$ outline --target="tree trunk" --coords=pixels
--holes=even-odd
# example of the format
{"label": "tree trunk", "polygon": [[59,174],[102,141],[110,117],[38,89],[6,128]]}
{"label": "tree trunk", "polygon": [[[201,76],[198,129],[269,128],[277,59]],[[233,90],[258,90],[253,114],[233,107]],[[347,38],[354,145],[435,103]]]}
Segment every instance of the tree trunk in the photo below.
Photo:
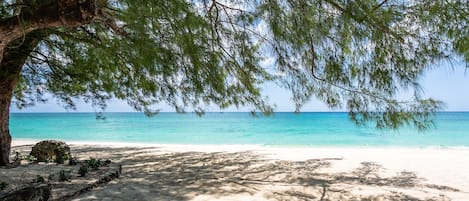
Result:
{"label": "tree trunk", "polygon": [[20,78],[22,68],[30,54],[38,44],[47,34],[47,29],[61,27],[74,28],[91,22],[102,12],[98,9],[99,5],[97,0],[53,0],[51,1],[45,1],[39,4],[26,4],[18,15],[7,18],[0,19],[0,167],[9,164],[9,160],[11,145],[11,137],[9,129],[9,110],[15,88]]}
{"label": "tree trunk", "polygon": [[12,59],[11,54],[7,54],[7,51],[0,65],[0,166],[6,166],[9,162],[10,151],[11,143],[11,136],[9,130],[9,110],[12,97],[14,89],[18,81],[22,64],[18,69],[18,65],[13,66],[11,60],[8,59]]}
{"label": "tree trunk", "polygon": [[12,94],[12,88],[16,81],[13,79],[9,79],[7,80],[2,80],[0,84],[0,166],[6,166],[9,162],[10,150],[11,144],[11,136],[9,130],[9,110]]}
{"label": "tree trunk", "polygon": [[40,31],[35,31],[25,35],[24,39],[18,39],[10,44],[11,45],[4,50],[3,58],[0,63],[0,166],[4,166],[8,164],[9,160],[11,144],[11,136],[9,130],[9,110],[14,90],[21,76],[21,70],[31,52],[38,44],[46,34]]}

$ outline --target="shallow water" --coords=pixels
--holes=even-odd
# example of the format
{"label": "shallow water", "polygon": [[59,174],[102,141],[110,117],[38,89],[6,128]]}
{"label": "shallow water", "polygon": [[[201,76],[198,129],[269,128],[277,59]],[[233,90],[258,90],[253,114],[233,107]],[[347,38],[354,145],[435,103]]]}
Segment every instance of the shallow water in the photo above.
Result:
{"label": "shallow water", "polygon": [[97,120],[95,113],[12,113],[10,122],[11,132],[14,139],[58,139],[70,141],[119,142],[171,144],[249,144],[279,146],[384,146],[420,147],[435,146],[441,147],[454,146],[469,146],[469,112],[449,112],[447,113],[438,113],[436,119],[436,128],[422,133],[410,128],[403,128],[397,131],[388,131],[378,130],[373,127],[358,127],[349,120],[346,113],[276,113],[272,116],[266,117],[253,117],[248,113],[207,113],[202,118],[194,114],[161,113],[154,117],[147,117],[141,113],[105,113],[106,120]]}

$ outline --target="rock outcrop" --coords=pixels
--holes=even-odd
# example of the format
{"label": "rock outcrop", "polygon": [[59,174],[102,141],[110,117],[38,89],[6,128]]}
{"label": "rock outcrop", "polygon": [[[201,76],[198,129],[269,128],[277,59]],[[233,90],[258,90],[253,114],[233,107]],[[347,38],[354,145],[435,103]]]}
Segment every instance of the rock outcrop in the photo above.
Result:
{"label": "rock outcrop", "polygon": [[64,142],[62,141],[50,140],[47,140],[39,142],[32,148],[30,155],[36,157],[38,162],[55,162],[61,164],[63,164],[65,161],[70,159],[71,157],[70,147]]}

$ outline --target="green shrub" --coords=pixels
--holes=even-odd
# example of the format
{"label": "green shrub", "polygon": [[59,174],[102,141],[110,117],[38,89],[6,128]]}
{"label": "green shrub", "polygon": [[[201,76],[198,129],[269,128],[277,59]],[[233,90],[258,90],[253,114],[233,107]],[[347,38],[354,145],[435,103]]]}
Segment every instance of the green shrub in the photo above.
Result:
{"label": "green shrub", "polygon": [[67,171],[65,170],[61,170],[59,173],[59,181],[63,182],[64,181],[70,181],[71,177],[71,174],[69,174],[73,171],[69,170]]}
{"label": "green shrub", "polygon": [[45,182],[44,176],[43,178],[41,175],[36,175],[36,177],[33,181],[33,183],[41,183]]}
{"label": "green shrub", "polygon": [[77,165],[79,161],[78,160],[76,157],[70,157],[69,160],[69,165],[73,166],[71,165]]}
{"label": "green shrub", "polygon": [[31,162],[36,162],[37,160],[37,158],[31,155],[28,155],[24,158],[27,160]]}
{"label": "green shrub", "polygon": [[17,162],[21,160],[21,156],[19,152],[15,152],[15,154],[14,161],[18,161]]}
{"label": "green shrub", "polygon": [[78,171],[78,172],[81,177],[85,177],[88,171],[88,166],[86,165],[81,165]]}
{"label": "green shrub", "polygon": [[100,167],[104,165],[104,163],[99,159],[90,158],[90,160],[87,160],[86,163],[88,167],[93,169],[94,170],[98,170],[99,168]]}
{"label": "green shrub", "polygon": [[17,151],[15,155],[14,161],[17,161],[18,162],[22,160],[26,160],[30,162],[36,162],[37,160],[37,158],[31,155],[20,155],[19,151],[18,153]]}
{"label": "green shrub", "polygon": [[48,179],[50,181],[51,181],[55,179],[55,175],[56,174],[53,173],[49,174]]}
{"label": "green shrub", "polygon": [[4,190],[8,185],[8,183],[4,182],[0,182],[0,190]]}
{"label": "green shrub", "polygon": [[67,157],[60,155],[58,155],[55,161],[56,163],[60,164],[64,164],[65,162],[66,159],[67,161]]}

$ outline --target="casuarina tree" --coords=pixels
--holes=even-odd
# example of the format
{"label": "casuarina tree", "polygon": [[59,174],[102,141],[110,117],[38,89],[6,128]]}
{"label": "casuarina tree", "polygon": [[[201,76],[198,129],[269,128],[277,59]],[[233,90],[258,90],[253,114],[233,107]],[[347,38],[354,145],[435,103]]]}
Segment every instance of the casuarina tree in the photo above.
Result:
{"label": "casuarina tree", "polygon": [[[332,108],[343,108],[349,110],[349,117],[358,124],[373,123],[379,128],[397,128],[405,124],[423,129],[432,125],[432,114],[442,106],[440,101],[424,98],[419,89],[418,79],[427,68],[449,61],[465,62],[469,60],[468,0],[416,0],[410,1],[386,0],[172,0],[4,0],[0,2],[0,165],[9,164],[11,138],[9,130],[9,109],[12,102],[21,108],[46,100],[44,94],[51,94],[66,107],[74,108],[74,101],[80,98],[97,107],[104,108],[108,99],[122,99],[136,109],[152,115],[160,102],[168,104],[180,112],[188,108],[201,114],[208,105],[246,107],[269,114],[274,109],[261,93],[262,83],[273,82],[291,91],[298,111],[310,98],[318,98]],[[413,95],[404,100],[397,97],[401,90],[411,91]]]}

